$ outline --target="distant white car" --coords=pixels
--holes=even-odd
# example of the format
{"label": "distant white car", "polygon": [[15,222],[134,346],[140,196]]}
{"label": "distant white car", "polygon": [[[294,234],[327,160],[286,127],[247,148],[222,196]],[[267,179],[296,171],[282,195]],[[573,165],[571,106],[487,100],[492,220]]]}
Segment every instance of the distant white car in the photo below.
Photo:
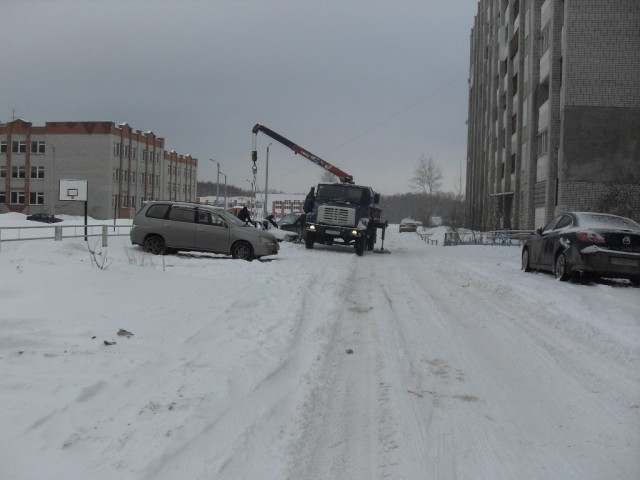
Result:
{"label": "distant white car", "polygon": [[419,221],[414,220],[410,218],[406,218],[404,219],[403,219],[399,226],[399,232],[416,232],[418,227],[422,225],[423,224]]}

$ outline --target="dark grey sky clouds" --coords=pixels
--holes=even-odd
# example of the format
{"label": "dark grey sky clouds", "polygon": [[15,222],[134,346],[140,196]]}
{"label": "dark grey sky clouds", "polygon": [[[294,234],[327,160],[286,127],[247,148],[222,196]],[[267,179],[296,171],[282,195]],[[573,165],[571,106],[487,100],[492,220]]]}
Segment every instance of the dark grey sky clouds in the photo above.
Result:
{"label": "dark grey sky clouds", "polygon": [[[129,123],[134,129],[151,130],[166,139],[166,148],[200,158],[199,179],[215,181],[215,164],[207,158],[217,159],[231,184],[248,186],[245,180],[251,178],[252,125],[261,123],[353,175],[357,183],[370,185],[384,194],[410,191],[408,182],[421,154],[432,157],[444,167],[444,189],[453,191],[461,162],[464,167],[466,152],[467,83],[469,61],[469,36],[477,6],[476,0],[369,1],[241,1],[123,1],[3,0],[0,5],[3,27],[0,31],[0,121],[10,121],[12,114],[38,125],[46,121],[103,120]],[[321,169],[260,133],[258,137],[258,183],[263,188],[266,146],[271,142],[269,186],[289,192],[304,192],[320,179]]]}

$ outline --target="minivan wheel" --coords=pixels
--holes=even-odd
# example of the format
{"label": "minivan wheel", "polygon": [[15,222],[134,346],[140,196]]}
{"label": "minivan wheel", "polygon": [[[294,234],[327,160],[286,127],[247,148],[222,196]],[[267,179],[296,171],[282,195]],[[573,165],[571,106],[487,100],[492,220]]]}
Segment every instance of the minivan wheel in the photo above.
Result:
{"label": "minivan wheel", "polygon": [[144,250],[155,255],[162,255],[166,253],[166,249],[164,240],[160,236],[154,235],[147,238],[144,243]]}
{"label": "minivan wheel", "polygon": [[246,242],[241,241],[234,244],[231,250],[232,257],[235,259],[240,259],[249,261],[253,261],[253,250],[250,244]]}
{"label": "minivan wheel", "polygon": [[556,258],[554,266],[554,272],[557,279],[561,281],[567,281],[570,277],[567,266],[566,255],[561,251]]}

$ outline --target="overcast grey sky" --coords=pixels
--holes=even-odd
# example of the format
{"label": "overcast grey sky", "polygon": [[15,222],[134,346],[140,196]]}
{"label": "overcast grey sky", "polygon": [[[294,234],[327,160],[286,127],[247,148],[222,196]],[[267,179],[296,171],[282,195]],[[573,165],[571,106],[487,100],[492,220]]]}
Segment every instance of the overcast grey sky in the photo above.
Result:
{"label": "overcast grey sky", "polygon": [[[40,125],[47,121],[104,120],[130,124],[133,129],[150,130],[166,139],[165,148],[199,158],[199,180],[215,181],[216,167],[208,158],[218,160],[230,184],[248,187],[251,174],[252,126],[259,122],[354,176],[356,183],[369,185],[383,194],[410,192],[409,180],[421,155],[431,156],[444,168],[443,190],[454,191],[460,165],[465,166],[470,32],[477,9],[477,0],[366,1],[248,0],[191,1],[111,0],[62,1],[0,0],[0,121],[5,122],[15,116]],[[270,142],[269,187],[291,192],[305,192],[318,181],[323,170],[261,133],[258,137],[258,185],[264,188],[265,152]]]}

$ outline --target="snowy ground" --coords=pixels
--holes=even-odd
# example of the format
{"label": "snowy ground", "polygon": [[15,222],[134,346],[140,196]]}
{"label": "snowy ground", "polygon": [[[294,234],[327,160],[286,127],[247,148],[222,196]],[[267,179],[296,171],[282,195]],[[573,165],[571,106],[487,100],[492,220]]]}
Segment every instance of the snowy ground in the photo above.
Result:
{"label": "snowy ground", "polygon": [[[83,239],[7,242],[0,244],[0,478],[26,479],[395,479],[640,479],[640,289],[620,280],[584,285],[558,282],[549,274],[520,272],[518,247],[427,245],[415,233],[400,233],[391,225],[384,244],[392,254],[355,256],[350,249],[318,246],[311,252],[299,244],[285,243],[273,261],[248,263],[217,256],[194,254],[150,257],[130,245],[127,237],[111,238],[109,248],[97,247],[99,259],[107,258],[105,271],[93,266]],[[35,225],[16,214],[0,215],[0,225]],[[134,335],[118,336],[120,328]]]}

